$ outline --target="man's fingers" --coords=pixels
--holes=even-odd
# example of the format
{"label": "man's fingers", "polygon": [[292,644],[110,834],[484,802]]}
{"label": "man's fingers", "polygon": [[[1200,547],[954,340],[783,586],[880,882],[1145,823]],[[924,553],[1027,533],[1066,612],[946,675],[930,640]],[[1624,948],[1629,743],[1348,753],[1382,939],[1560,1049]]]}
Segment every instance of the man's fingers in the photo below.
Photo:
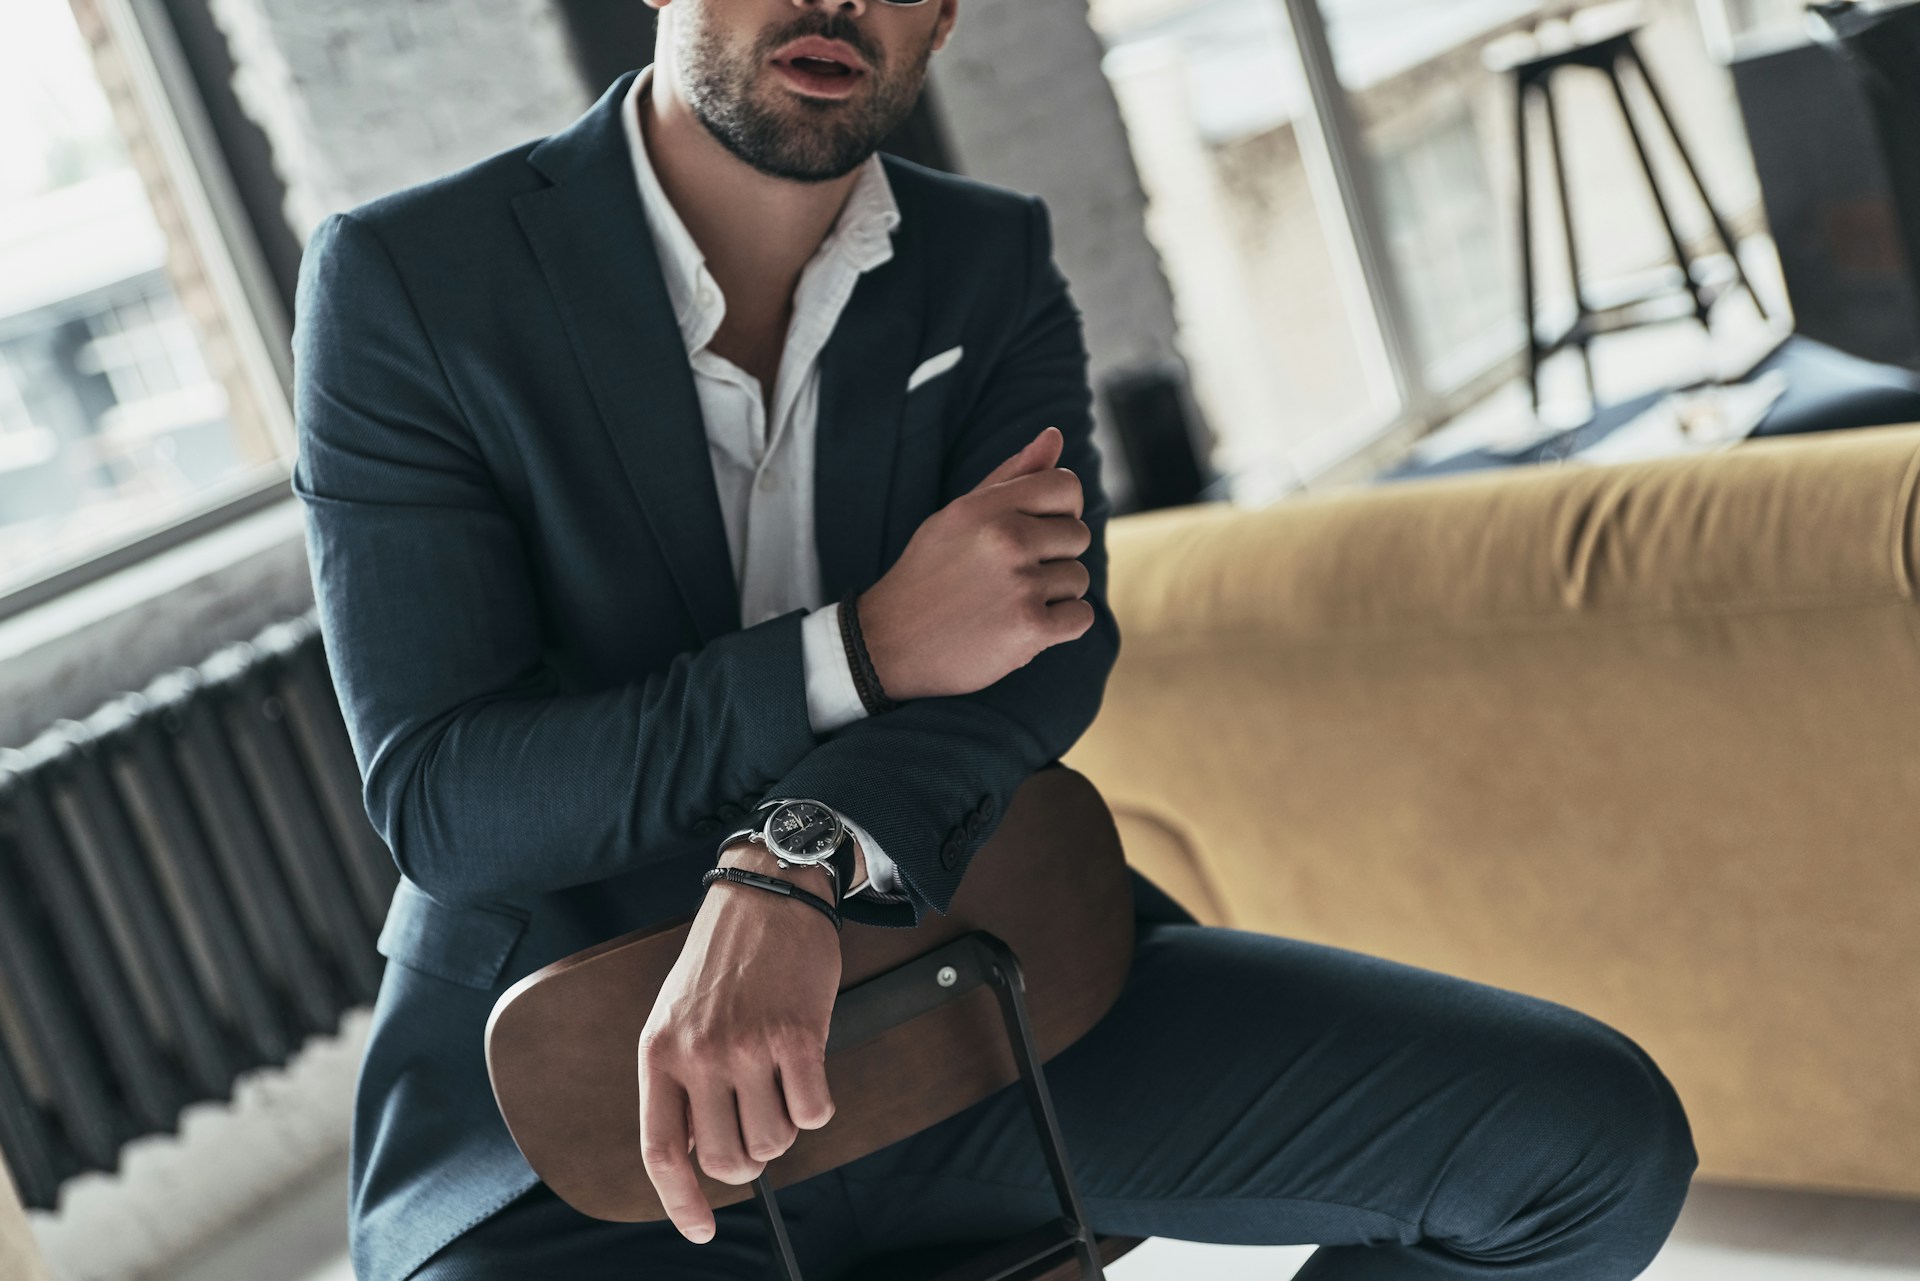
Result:
{"label": "man's fingers", "polygon": [[700,1187],[689,1153],[690,1133],[687,1117],[687,1097],[676,1082],[662,1072],[642,1069],[640,1075],[641,1140],[644,1166],[673,1224],[692,1242],[703,1243],[714,1236],[715,1220]]}
{"label": "man's fingers", "polygon": [[826,1124],[833,1114],[834,1108],[828,1085],[823,1057],[807,1054],[784,1056],[779,1063],[780,1082],[784,1092],[787,1114],[800,1129],[817,1129]]}
{"label": "man's fingers", "polygon": [[1083,514],[1084,490],[1077,475],[1069,469],[1049,467],[1019,475],[1001,483],[1000,493],[1017,511],[1034,515],[1068,515],[1078,518]]}
{"label": "man's fingers", "polygon": [[1001,463],[975,486],[976,490],[1034,471],[1053,467],[1057,462],[1065,439],[1057,427],[1045,428],[1017,452]]}
{"label": "man's fingers", "polygon": [[711,1084],[701,1081],[689,1086],[689,1094],[695,1156],[701,1169],[717,1180],[735,1185],[748,1183],[762,1171],[765,1162],[755,1161],[746,1154],[734,1092],[728,1083]]}
{"label": "man's fingers", "polygon": [[1037,562],[1079,557],[1091,546],[1092,537],[1090,528],[1077,516],[1063,513],[1053,515],[1033,516],[1022,514],[1021,525],[1026,548]]}
{"label": "man's fingers", "polygon": [[1091,628],[1096,619],[1094,606],[1083,598],[1071,598],[1052,602],[1046,606],[1046,611],[1050,638],[1048,642],[1049,646],[1078,638]]}
{"label": "man's fingers", "polygon": [[1090,573],[1082,562],[1074,559],[1045,560],[1035,567],[1034,573],[1043,593],[1042,600],[1048,603],[1083,597],[1090,586]]}
{"label": "man's fingers", "polygon": [[747,1156],[753,1160],[769,1162],[786,1152],[797,1135],[796,1126],[788,1114],[783,1092],[769,1063],[765,1072],[743,1079],[736,1086],[741,1131]]}

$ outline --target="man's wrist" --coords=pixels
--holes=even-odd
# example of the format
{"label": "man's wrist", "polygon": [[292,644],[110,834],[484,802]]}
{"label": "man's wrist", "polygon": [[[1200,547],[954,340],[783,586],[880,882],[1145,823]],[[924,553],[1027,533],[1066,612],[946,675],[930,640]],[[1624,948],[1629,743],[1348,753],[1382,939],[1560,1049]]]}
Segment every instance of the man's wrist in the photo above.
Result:
{"label": "man's wrist", "polygon": [[833,875],[825,865],[794,864],[782,867],[773,853],[760,844],[743,839],[724,847],[717,861],[717,866],[727,867],[732,866],[788,880],[832,902],[837,895]]}
{"label": "man's wrist", "polygon": [[886,689],[877,669],[866,635],[859,604],[860,593],[850,589],[839,602],[838,621],[845,654],[854,685],[867,715],[874,715],[893,709],[898,702]]}

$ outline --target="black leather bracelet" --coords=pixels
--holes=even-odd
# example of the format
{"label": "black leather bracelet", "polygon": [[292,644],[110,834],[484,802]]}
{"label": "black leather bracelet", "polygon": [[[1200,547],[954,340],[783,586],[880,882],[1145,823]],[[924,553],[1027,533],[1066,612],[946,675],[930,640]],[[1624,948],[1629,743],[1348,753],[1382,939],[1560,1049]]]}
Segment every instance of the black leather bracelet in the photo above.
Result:
{"label": "black leather bracelet", "polygon": [[842,927],[841,915],[830,902],[791,882],[742,868],[729,866],[713,868],[702,876],[703,890],[718,881],[723,880],[772,892],[804,902],[827,916],[838,932]]}
{"label": "black leather bracelet", "polygon": [[873,664],[860,627],[856,605],[858,590],[850,589],[841,600],[838,612],[841,634],[857,691],[867,712],[874,714],[894,709],[898,704],[886,694]]}

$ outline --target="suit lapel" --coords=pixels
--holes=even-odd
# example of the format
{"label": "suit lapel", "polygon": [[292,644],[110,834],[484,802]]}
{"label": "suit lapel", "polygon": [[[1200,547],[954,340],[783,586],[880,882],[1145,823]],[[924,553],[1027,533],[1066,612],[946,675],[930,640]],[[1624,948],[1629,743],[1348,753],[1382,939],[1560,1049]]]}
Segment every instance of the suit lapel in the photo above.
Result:
{"label": "suit lapel", "polygon": [[529,160],[556,184],[516,197],[512,204],[546,279],[621,465],[703,641],[740,628],[739,601],[695,383],[636,185],[618,111],[637,69],[621,75],[585,115],[529,152]]}
{"label": "suit lapel", "polygon": [[861,275],[821,354],[815,479],[815,526],[825,598],[833,601],[850,588],[867,588],[880,576],[888,543],[885,521],[906,399],[905,385],[919,353],[924,301],[924,226],[906,206],[898,169],[889,165],[889,179],[902,206],[902,219],[893,234],[893,257]]}
{"label": "suit lapel", "polygon": [[[512,204],[546,279],[617,455],[703,641],[740,628],[739,601],[695,383],[636,185],[619,112],[636,70],[620,76],[583,116],[533,149],[527,159],[555,185],[515,197]],[[920,348],[924,230],[904,208],[891,259],[861,276],[820,355],[819,419],[816,438],[815,525],[827,600],[876,580],[882,568],[891,477],[905,402],[905,384]],[[899,168],[888,167],[898,200]]]}

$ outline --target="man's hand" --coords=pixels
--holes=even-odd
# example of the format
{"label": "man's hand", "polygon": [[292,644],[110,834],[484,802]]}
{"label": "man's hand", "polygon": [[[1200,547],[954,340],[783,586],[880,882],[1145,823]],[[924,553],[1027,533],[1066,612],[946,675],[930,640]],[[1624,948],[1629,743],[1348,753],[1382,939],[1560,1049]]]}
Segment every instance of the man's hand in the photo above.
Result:
{"label": "man's hand", "polygon": [[[841,977],[840,939],[829,921],[810,906],[750,887],[718,882],[710,887],[678,960],[660,992],[638,1044],[643,1163],[674,1225],[694,1243],[711,1239],[716,1225],[689,1158],[690,1147],[705,1173],[728,1184],[747,1184],[793,1144],[799,1129],[819,1129],[834,1113],[823,1064],[832,1008]],[[821,867],[779,868],[770,852],[744,842],[727,847],[718,862],[784,878],[831,900],[830,875]]]}
{"label": "man's hand", "polygon": [[1041,650],[1081,636],[1095,622],[1094,608],[1082,598],[1090,585],[1089,573],[1077,557],[1091,545],[1091,532],[1082,519],[1083,488],[1074,472],[1056,466],[1065,440],[1058,428],[1047,427],[1030,443],[920,525],[896,564],[857,600],[862,631],[876,671],[889,698],[899,699],[973,693],[1027,663]]}

